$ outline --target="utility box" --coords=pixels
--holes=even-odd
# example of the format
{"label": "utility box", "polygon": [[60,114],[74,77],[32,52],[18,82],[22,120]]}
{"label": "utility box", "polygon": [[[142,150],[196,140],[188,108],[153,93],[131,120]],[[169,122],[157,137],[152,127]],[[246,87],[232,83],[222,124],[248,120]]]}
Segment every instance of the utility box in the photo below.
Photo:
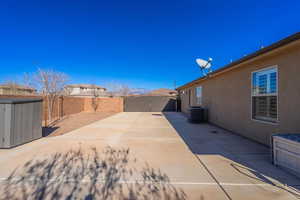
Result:
{"label": "utility box", "polygon": [[300,177],[300,134],[276,134],[272,136],[273,142],[273,162],[275,165],[283,168],[299,177]]}
{"label": "utility box", "polygon": [[42,99],[38,98],[30,99],[15,99],[10,98],[6,99],[0,99],[0,148],[9,148],[29,142],[42,137]]}

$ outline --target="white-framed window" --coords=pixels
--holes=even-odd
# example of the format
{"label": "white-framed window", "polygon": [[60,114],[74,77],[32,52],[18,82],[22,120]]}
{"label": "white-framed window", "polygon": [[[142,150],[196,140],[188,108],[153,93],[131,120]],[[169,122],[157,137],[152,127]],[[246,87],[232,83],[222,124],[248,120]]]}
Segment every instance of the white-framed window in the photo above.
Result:
{"label": "white-framed window", "polygon": [[196,103],[199,105],[203,104],[202,103],[202,86],[198,86],[195,88],[196,96]]}
{"label": "white-framed window", "polygon": [[258,71],[252,72],[252,119],[276,123],[278,120],[278,84],[278,74],[277,67],[270,67]]}

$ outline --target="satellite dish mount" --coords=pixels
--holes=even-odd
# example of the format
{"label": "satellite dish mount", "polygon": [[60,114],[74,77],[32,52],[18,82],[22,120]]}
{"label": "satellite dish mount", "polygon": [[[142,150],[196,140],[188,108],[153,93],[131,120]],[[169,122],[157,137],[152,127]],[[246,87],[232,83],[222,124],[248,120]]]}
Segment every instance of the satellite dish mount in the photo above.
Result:
{"label": "satellite dish mount", "polygon": [[196,58],[196,62],[199,66],[204,77],[205,76],[210,75],[208,74],[212,72],[211,68],[212,58],[208,58],[208,60],[207,61],[203,59],[198,58],[197,60]]}

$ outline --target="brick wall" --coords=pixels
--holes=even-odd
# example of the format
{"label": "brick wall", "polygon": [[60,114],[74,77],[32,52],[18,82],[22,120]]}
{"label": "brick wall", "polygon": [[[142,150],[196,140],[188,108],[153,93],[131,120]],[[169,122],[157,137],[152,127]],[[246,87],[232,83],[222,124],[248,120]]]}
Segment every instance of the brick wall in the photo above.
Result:
{"label": "brick wall", "polygon": [[[108,97],[106,98],[97,98],[96,100],[97,108],[96,112],[123,112],[123,98],[115,97],[112,98]],[[94,107],[93,109],[92,103],[93,99],[91,98],[85,98],[84,111],[87,112],[94,112]]]}
{"label": "brick wall", "polygon": [[63,97],[62,101],[63,110],[62,108],[64,117],[66,115],[67,115],[79,113],[84,111],[84,106],[85,100],[84,98],[68,97]]}

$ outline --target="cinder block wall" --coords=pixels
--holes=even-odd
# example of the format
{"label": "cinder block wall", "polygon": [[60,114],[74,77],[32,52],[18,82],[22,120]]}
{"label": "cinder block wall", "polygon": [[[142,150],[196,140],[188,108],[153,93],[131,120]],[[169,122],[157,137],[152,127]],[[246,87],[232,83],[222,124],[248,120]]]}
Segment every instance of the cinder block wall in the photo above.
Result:
{"label": "cinder block wall", "polygon": [[[67,96],[58,99],[54,102],[52,117],[52,121],[54,121],[68,115],[74,114],[82,112],[94,112],[94,110],[92,104],[92,98],[69,97]],[[123,98],[119,97],[114,97],[112,98],[97,98],[97,108],[96,112],[123,112]],[[43,120],[48,122],[49,123],[48,115],[48,111],[47,100],[41,96],[15,95],[0,95],[0,98],[42,98],[44,99],[43,104]]]}
{"label": "cinder block wall", "polygon": [[79,113],[84,111],[85,99],[83,98],[69,97],[65,97],[61,100],[63,101],[62,104],[63,115],[65,116],[68,115]]}
{"label": "cinder block wall", "polygon": [[[97,107],[96,112],[123,112],[123,98],[117,97],[112,97],[114,98],[107,97],[109,98],[98,98],[96,99],[96,103]],[[84,111],[87,112],[94,112],[94,107],[93,109],[92,103],[93,99],[91,98],[85,98],[84,107]]]}

